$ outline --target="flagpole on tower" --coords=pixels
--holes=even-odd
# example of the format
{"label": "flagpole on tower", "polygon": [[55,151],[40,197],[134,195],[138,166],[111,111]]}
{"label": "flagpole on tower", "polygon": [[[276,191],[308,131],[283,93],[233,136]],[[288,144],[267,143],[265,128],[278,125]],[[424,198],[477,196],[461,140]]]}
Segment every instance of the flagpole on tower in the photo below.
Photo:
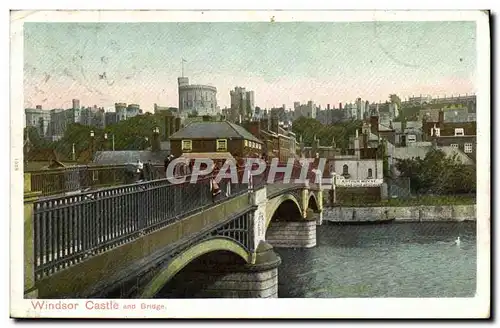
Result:
{"label": "flagpole on tower", "polygon": [[184,62],[185,62],[187,61],[183,58],[182,57],[181,64],[181,71],[182,69],[181,74],[182,72],[181,76],[184,77]]}

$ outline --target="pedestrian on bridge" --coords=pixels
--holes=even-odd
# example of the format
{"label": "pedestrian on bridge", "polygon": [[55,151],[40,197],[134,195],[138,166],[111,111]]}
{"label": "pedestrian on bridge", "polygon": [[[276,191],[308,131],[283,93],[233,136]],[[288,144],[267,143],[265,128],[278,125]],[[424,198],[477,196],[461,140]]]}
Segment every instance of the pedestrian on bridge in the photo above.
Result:
{"label": "pedestrian on bridge", "polygon": [[216,178],[218,174],[220,169],[216,163],[214,163],[211,177],[211,186],[212,196],[215,200],[215,197],[221,193],[221,191],[219,185],[216,181]]}
{"label": "pedestrian on bridge", "polygon": [[144,180],[145,179],[144,174],[144,166],[140,159],[138,159],[137,162],[136,167],[137,165],[137,171],[139,174],[139,178],[140,180]]}
{"label": "pedestrian on bridge", "polygon": [[168,167],[174,158],[175,157],[171,154],[165,158],[164,163],[164,167],[165,177],[167,177],[167,173]]}

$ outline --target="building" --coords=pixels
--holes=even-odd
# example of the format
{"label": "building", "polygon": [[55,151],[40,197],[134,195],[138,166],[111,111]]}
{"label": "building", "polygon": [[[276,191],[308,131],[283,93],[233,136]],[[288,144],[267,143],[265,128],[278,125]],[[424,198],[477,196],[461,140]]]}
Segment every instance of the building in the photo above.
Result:
{"label": "building", "polygon": [[317,109],[313,101],[308,101],[308,103],[306,104],[300,104],[300,102],[294,102],[294,117],[293,115],[294,120],[295,120],[301,117],[316,118],[317,116]]}
{"label": "building", "polygon": [[337,148],[334,139],[330,146],[321,146],[319,140],[315,139],[311,147],[304,147],[301,143],[301,149],[302,157],[309,158],[322,158],[326,159],[325,169],[323,173],[323,177],[331,177],[333,173],[343,177],[345,179],[352,180],[383,179],[383,159],[377,156],[379,141],[377,137],[370,132],[368,125],[364,125],[361,136],[357,130],[356,135],[349,138],[349,148],[344,150]]}
{"label": "building", "polygon": [[[48,136],[50,140],[55,141],[61,139],[65,132],[68,124],[68,118],[65,110],[61,109],[51,109],[50,112],[50,119],[48,131]],[[72,117],[74,120],[74,111]]]}
{"label": "building", "polygon": [[376,115],[371,115],[369,125],[371,133],[381,139],[384,139],[388,141],[393,144],[397,143],[396,142],[396,130],[394,129],[393,122],[391,121],[390,120],[388,125],[379,122],[379,117]]}
{"label": "building", "polygon": [[93,107],[89,107],[80,109],[80,119],[79,123],[83,125],[91,126],[96,127],[101,129],[105,127],[105,113],[104,108],[100,107],[100,108],[95,105]]}
{"label": "building", "polygon": [[41,137],[45,137],[49,134],[50,116],[50,112],[43,110],[41,105],[37,105],[35,109],[29,108],[25,109],[25,127],[33,127],[37,128],[38,132]]}
{"label": "building", "polygon": [[432,102],[432,97],[429,95],[422,95],[415,97],[416,96],[409,97],[409,99],[408,100],[403,102],[406,106],[420,106],[428,104]]}
{"label": "building", "polygon": [[444,122],[444,111],[441,110],[438,114],[438,121],[430,121],[425,118],[422,122],[423,141],[429,141],[434,143],[438,146],[449,146],[458,149],[475,161],[476,157],[476,150],[477,146],[476,139],[476,133],[477,129],[475,121],[469,122]]}
{"label": "building", "polygon": [[468,108],[470,113],[476,113],[476,95],[465,95],[451,96],[447,96],[441,97],[439,96],[434,98],[430,96],[423,96],[415,97],[413,96],[406,100],[402,102],[402,107],[420,107],[440,105],[461,105]]}
{"label": "building", "polygon": [[322,124],[326,125],[333,124],[344,121],[345,119],[344,115],[346,114],[342,111],[342,110],[334,108],[330,108],[330,104],[328,104],[326,109],[320,110],[317,113],[317,120],[319,120]]}
{"label": "building", "polygon": [[127,105],[126,103],[115,103],[116,120],[117,122],[129,119],[130,118],[143,114],[143,111],[138,104],[131,104]]}
{"label": "building", "polygon": [[255,106],[254,91],[248,91],[243,87],[235,87],[234,90],[230,90],[230,97],[231,105],[229,115],[229,119],[234,122],[239,122],[241,117],[241,120],[245,120],[254,116],[255,112]]}
{"label": "building", "polygon": [[127,118],[127,104],[125,103],[115,103],[115,107],[116,117],[117,122],[128,119]]}
{"label": "building", "polygon": [[80,101],[77,99],[72,99],[72,109],[80,109]]}
{"label": "building", "polygon": [[410,145],[414,143],[422,142],[423,140],[422,125],[422,121],[407,121],[404,119],[400,122],[392,122],[392,125],[395,131],[395,140],[394,145],[401,147],[405,147]]}
{"label": "building", "polygon": [[177,157],[184,156],[189,158],[189,153],[197,154],[202,153],[229,153],[235,157],[245,157],[255,155],[260,155],[262,151],[263,142],[257,138],[240,125],[227,121],[210,121],[210,117],[205,116],[203,122],[191,123],[170,136],[170,143],[172,154]]}
{"label": "building", "polygon": [[415,142],[417,143],[412,143],[405,147],[395,147],[392,155],[394,159],[398,160],[419,158],[423,159],[432,149],[437,149],[442,151],[448,156],[456,156],[459,161],[464,164],[469,165],[474,165],[474,161],[468,156],[458,149],[454,147],[448,146],[439,146],[435,145],[431,142]]}
{"label": "building", "polygon": [[272,112],[269,116],[260,120],[257,120],[244,122],[244,127],[257,138],[263,142],[263,147],[261,153],[265,155],[268,159],[276,158],[281,162],[286,162],[291,158],[298,159],[298,144],[296,136],[290,129],[290,126],[285,124],[280,125],[279,116],[279,112]]}
{"label": "building", "polygon": [[188,77],[178,77],[179,112],[181,114],[192,114],[196,113],[201,116],[206,115],[213,115],[217,114],[217,90],[215,87],[206,85],[190,85]]}
{"label": "building", "polygon": [[105,112],[105,126],[110,126],[108,125],[116,124],[118,121],[117,113],[115,112]]}

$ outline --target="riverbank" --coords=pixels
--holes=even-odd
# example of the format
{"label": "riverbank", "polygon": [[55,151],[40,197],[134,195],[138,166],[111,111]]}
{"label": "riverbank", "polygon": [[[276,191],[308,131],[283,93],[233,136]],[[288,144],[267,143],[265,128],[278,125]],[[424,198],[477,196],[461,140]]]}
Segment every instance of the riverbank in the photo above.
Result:
{"label": "riverbank", "polygon": [[409,206],[380,206],[374,207],[370,206],[360,207],[347,207],[343,206],[333,207],[325,207],[323,210],[323,221],[335,223],[381,223],[389,221],[396,222],[449,222],[476,221],[476,204],[470,205],[435,205],[431,206],[427,205]]}

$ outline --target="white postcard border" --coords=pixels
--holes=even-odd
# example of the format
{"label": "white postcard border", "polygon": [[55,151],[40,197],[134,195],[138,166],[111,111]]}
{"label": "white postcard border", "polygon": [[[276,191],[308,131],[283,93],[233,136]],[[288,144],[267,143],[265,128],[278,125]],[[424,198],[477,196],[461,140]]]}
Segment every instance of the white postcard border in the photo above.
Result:
{"label": "white postcard border", "polygon": [[23,224],[19,217],[19,209],[23,207],[23,189],[22,168],[11,173],[11,315],[21,317],[102,317],[155,318],[210,318],[227,317],[240,318],[293,317],[340,318],[431,317],[457,318],[484,317],[489,313],[490,269],[490,227],[489,223],[490,203],[489,182],[490,176],[490,57],[489,24],[487,14],[478,11],[448,12],[444,11],[434,12],[375,12],[371,11],[361,12],[298,12],[274,11],[254,12],[232,11],[230,16],[227,12],[207,11],[155,12],[151,11],[135,12],[100,12],[92,11],[76,13],[58,12],[17,13],[12,16],[11,34],[11,158],[13,162],[22,163],[23,89],[23,44],[22,23],[32,21],[106,21],[111,22],[130,21],[269,21],[272,17],[276,22],[297,20],[311,21],[434,20],[472,20],[477,22],[477,107],[482,109],[477,116],[478,123],[477,144],[477,168],[485,168],[478,171],[477,231],[478,249],[477,294],[475,298],[465,299],[263,299],[171,300],[114,300],[119,304],[164,304],[167,308],[162,311],[131,312],[126,310],[92,311],[85,309],[86,300],[63,300],[68,303],[79,303],[79,309],[72,311],[33,311],[32,300],[23,300],[23,257],[18,255],[23,246]]}

